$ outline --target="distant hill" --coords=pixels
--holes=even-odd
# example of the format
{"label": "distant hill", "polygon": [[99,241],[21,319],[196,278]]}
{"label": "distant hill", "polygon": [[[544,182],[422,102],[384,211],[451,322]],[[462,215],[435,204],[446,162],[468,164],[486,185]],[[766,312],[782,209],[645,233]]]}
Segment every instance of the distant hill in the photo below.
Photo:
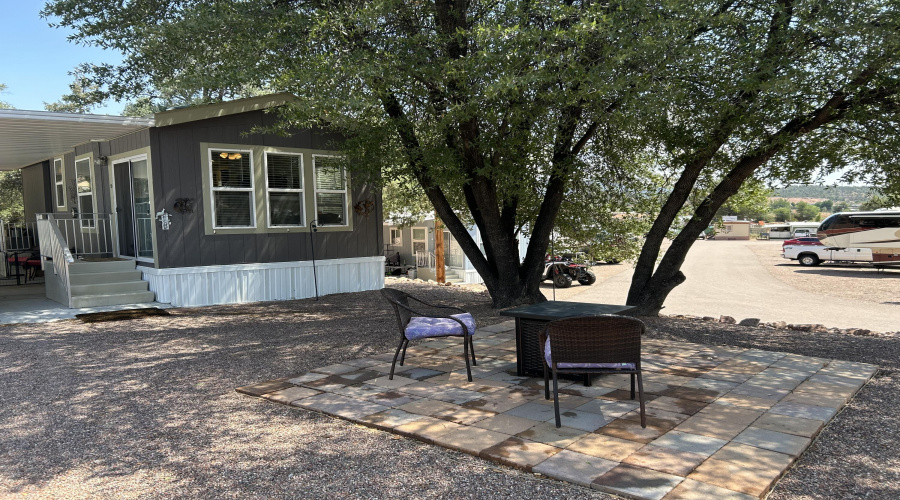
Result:
{"label": "distant hill", "polygon": [[857,204],[862,203],[869,199],[872,195],[872,189],[868,186],[829,186],[807,185],[799,185],[775,189],[772,197],[783,198],[826,199],[837,201],[842,201],[852,204]]}

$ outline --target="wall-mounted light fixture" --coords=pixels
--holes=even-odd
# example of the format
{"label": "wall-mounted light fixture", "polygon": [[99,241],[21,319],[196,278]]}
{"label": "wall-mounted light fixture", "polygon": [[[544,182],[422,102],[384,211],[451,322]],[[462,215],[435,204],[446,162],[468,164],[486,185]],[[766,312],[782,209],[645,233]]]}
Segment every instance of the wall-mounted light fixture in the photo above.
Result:
{"label": "wall-mounted light fixture", "polygon": [[94,164],[95,162],[95,166],[103,166],[107,165],[108,160],[108,156],[99,156],[99,157],[95,159]]}

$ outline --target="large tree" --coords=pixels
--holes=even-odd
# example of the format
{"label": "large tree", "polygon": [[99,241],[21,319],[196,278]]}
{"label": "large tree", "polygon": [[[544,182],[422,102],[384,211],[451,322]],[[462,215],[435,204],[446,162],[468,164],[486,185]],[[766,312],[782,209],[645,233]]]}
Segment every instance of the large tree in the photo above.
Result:
{"label": "large tree", "polygon": [[[803,182],[816,174],[850,168],[849,179],[859,175],[886,178],[898,152],[897,116],[900,51],[900,12],[894,0],[875,0],[836,2],[793,0],[748,2],[726,0],[696,7],[696,29],[680,48],[681,59],[667,72],[665,91],[647,95],[660,111],[651,125],[667,153],[663,169],[676,180],[653,224],[637,264],[627,301],[644,314],[657,314],[670,291],[686,279],[680,268],[697,235],[711,223],[717,210],[749,180],[755,177]],[[660,259],[660,243],[686,204],[694,214]],[[701,200],[691,204],[691,195],[709,178],[716,179]]]}
{"label": "large tree", "polygon": [[[148,79],[175,78],[205,85],[209,81],[232,86],[254,84],[295,94],[300,99],[282,112],[284,127],[322,126],[343,132],[347,139],[342,146],[359,179],[417,183],[484,280],[497,307],[540,300],[539,278],[553,225],[564,199],[580,187],[572,180],[619,174],[633,176],[625,151],[643,143],[634,121],[623,110],[653,83],[651,77],[666,58],[665,31],[671,22],[659,6],[604,4],[588,1],[551,2],[437,1],[279,1],[266,2],[155,0],[125,3],[100,0],[48,2],[45,14],[58,17],[60,24],[76,28],[76,40],[122,50],[126,56],[123,66],[97,68],[93,72],[114,96],[144,91]],[[470,220],[480,229],[485,254],[465,229]],[[527,234],[530,241],[526,255],[519,255],[517,239]],[[151,77],[135,76],[136,68],[148,71]]]}
{"label": "large tree", "polygon": [[[639,258],[628,302],[648,314],[656,314],[670,291],[685,279],[679,269],[690,246],[724,202],[750,178],[800,179],[822,166],[829,170],[858,164],[865,175],[883,175],[879,164],[894,149],[896,138],[867,147],[895,125],[884,115],[896,116],[897,5],[888,0],[829,2],[818,0],[707,1],[663,0],[648,2],[436,0],[432,1],[274,0],[268,2],[160,0],[121,3],[110,0],[52,0],[44,12],[76,30],[76,40],[124,51],[123,66],[93,68],[93,76],[114,96],[136,96],[161,80],[209,88],[264,87],[297,95],[299,99],[282,112],[282,128],[320,126],[344,132],[346,157],[361,179],[391,181],[396,186],[418,185],[485,281],[497,307],[540,300],[539,278],[550,235],[565,200],[582,199],[607,212],[612,205],[590,195],[627,180],[646,184],[633,192],[657,195],[639,207],[653,222]],[[660,260],[660,244],[686,209],[690,220]],[[484,242],[484,255],[465,230],[467,220],[478,226]],[[519,255],[516,240],[524,234],[531,238],[526,255]],[[645,165],[668,181],[651,184]]]}

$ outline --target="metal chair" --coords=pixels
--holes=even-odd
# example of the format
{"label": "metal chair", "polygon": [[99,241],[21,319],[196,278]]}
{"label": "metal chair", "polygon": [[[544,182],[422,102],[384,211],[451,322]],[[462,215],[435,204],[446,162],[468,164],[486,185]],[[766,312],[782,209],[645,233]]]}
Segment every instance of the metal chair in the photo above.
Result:
{"label": "metal chair", "polygon": [[[389,379],[393,379],[397,359],[401,352],[400,367],[404,365],[406,350],[410,341],[419,339],[456,336],[463,337],[464,351],[468,380],[472,382],[472,377],[469,358],[471,349],[471,365],[477,365],[474,352],[473,336],[476,328],[475,321],[471,314],[462,309],[455,307],[434,305],[416,298],[402,291],[390,288],[384,288],[380,292],[390,303],[395,311],[401,336],[401,340],[395,353],[392,364]],[[411,300],[435,310],[449,310],[458,311],[457,314],[426,313],[412,308],[409,304]]]}
{"label": "metal chair", "polygon": [[644,323],[635,318],[615,315],[601,315],[559,319],[549,322],[539,336],[543,357],[545,388],[545,399],[550,399],[549,390],[549,375],[552,370],[553,378],[553,390],[556,428],[561,426],[558,390],[558,374],[591,374],[606,373],[631,374],[631,398],[635,400],[635,379],[640,404],[641,426],[646,428],[646,420],[641,371],[641,337],[645,330]]}

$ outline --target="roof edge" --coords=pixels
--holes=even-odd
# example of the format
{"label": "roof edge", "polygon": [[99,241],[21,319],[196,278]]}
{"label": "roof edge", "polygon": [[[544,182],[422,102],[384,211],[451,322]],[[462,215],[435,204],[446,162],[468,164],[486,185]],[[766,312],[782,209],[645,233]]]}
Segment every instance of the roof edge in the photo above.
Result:
{"label": "roof edge", "polygon": [[271,94],[200,106],[193,106],[159,112],[154,115],[155,127],[163,127],[246,112],[260,110],[280,106],[297,99],[293,94],[283,92],[281,93]]}
{"label": "roof edge", "polygon": [[69,113],[29,110],[0,109],[0,118],[37,120],[44,121],[59,121],[77,123],[106,124],[114,125],[135,126],[143,126],[148,127],[153,125],[153,120],[149,118],[108,115]]}

